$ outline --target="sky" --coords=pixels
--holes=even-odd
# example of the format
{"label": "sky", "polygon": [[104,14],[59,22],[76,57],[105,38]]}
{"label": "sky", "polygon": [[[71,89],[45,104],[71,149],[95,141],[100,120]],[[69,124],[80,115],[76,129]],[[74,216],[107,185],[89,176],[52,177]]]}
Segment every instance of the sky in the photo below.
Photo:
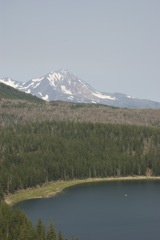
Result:
{"label": "sky", "polygon": [[15,80],[24,82],[36,77],[40,77],[52,71],[64,68],[90,85],[97,90],[110,93],[118,92],[142,99],[148,99],[160,102],[160,0],[53,0],[0,0],[0,78],[9,77]]}

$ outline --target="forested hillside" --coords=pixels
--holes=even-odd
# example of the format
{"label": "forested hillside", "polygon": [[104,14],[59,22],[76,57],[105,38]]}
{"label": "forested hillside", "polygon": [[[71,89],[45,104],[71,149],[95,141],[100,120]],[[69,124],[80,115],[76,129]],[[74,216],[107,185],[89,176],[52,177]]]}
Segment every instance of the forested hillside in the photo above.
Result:
{"label": "forested hillside", "polygon": [[0,149],[1,169],[0,167],[1,197],[5,193],[13,193],[17,190],[31,187],[43,184],[49,181],[61,179],[69,179],[95,177],[124,176],[133,175],[145,175],[148,168],[152,171],[152,175],[156,176],[160,174],[160,129],[138,126],[103,124],[64,122],[45,121],[40,123],[31,123],[15,125],[4,128],[1,128],[0,141]]}
{"label": "forested hillside", "polygon": [[25,93],[15,89],[5,84],[1,83],[0,84],[0,99],[17,99],[26,100],[32,102],[41,102],[44,101],[30,94]]}

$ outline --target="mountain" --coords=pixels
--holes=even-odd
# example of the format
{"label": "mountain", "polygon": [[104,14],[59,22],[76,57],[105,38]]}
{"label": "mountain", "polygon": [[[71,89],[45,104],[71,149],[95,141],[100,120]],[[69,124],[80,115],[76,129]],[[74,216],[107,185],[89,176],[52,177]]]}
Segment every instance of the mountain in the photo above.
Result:
{"label": "mountain", "polygon": [[109,93],[97,91],[88,84],[64,69],[52,72],[51,72],[41,77],[35,78],[29,81],[25,82],[19,82],[8,78],[0,79],[0,82],[13,87],[21,91],[37,96],[37,97],[47,101],[54,101],[58,100],[70,102],[89,103],[95,103],[107,105],[116,107],[127,108],[160,108],[160,103],[148,100],[138,99],[132,97],[124,94],[116,93]]}
{"label": "mountain", "polygon": [[31,102],[41,102],[42,100],[37,97],[30,94],[28,94],[26,93],[13,88],[14,87],[12,87],[0,82],[0,100],[1,98],[6,99],[12,99],[25,100]]}

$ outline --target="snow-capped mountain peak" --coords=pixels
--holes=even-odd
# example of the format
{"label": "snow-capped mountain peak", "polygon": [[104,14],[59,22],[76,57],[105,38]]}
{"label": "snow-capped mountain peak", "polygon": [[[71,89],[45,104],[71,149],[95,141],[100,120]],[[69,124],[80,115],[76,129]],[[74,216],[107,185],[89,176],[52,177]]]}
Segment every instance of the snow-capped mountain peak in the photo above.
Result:
{"label": "snow-capped mountain peak", "polygon": [[117,107],[140,108],[160,108],[160,103],[153,102],[148,100],[142,100],[134,98],[124,94],[118,93],[103,93],[94,89],[88,84],[84,81],[75,76],[65,69],[61,69],[57,71],[52,71],[45,75],[40,77],[34,78],[27,82],[21,82],[15,81],[9,78],[0,79],[0,82],[15,88],[19,90],[36,96],[46,101],[54,101],[58,100],[70,102],[91,103],[97,103],[109,105]]}

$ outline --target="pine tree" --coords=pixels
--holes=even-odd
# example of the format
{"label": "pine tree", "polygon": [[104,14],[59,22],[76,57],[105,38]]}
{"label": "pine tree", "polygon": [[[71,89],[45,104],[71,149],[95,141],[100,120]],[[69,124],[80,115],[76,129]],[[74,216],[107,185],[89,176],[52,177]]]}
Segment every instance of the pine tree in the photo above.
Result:
{"label": "pine tree", "polygon": [[47,240],[56,240],[56,233],[54,227],[53,220],[51,220],[49,226],[49,228],[47,234]]}
{"label": "pine tree", "polygon": [[61,231],[60,231],[58,235],[58,240],[63,240],[63,237]]}
{"label": "pine tree", "polygon": [[37,240],[45,240],[46,238],[46,233],[44,225],[41,219],[39,219],[36,227],[36,232]]}

